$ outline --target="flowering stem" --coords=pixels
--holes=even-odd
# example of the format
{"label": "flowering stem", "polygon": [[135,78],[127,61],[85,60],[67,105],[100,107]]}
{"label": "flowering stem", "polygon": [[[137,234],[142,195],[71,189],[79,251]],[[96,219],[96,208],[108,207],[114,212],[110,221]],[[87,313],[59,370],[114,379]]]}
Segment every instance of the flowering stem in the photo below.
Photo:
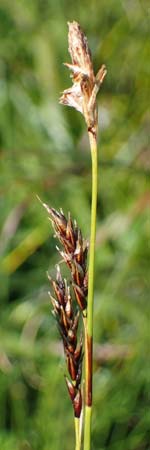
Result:
{"label": "flowering stem", "polygon": [[97,142],[95,134],[89,131],[89,138],[91,151],[92,167],[92,193],[91,216],[91,224],[90,247],[89,262],[88,285],[88,292],[87,313],[87,317],[84,317],[85,341],[85,407],[84,430],[84,450],[90,450],[91,446],[91,429],[92,407],[92,376],[93,354],[93,311],[94,277],[95,253],[96,224],[97,202],[97,174],[98,170],[97,157]]}
{"label": "flowering stem", "polygon": [[81,442],[80,431],[80,418],[74,417],[75,431],[75,437],[76,441],[75,450],[80,450],[81,446]]}

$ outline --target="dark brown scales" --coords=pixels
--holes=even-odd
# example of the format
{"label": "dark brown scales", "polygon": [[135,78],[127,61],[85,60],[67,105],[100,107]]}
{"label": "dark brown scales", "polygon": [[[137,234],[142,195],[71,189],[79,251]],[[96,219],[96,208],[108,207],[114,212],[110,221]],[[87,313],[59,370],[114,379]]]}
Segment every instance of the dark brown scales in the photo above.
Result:
{"label": "dark brown scales", "polygon": [[50,208],[45,204],[43,204],[47,210],[50,216],[51,221],[57,237],[63,247],[63,250],[61,250],[57,247],[58,250],[61,256],[71,271],[72,283],[77,303],[82,311],[86,309],[87,303],[86,299],[87,295],[88,287],[88,281],[87,270],[86,265],[87,261],[88,243],[83,239],[81,231],[78,227],[76,222],[73,222],[69,213],[68,214],[68,218],[65,217],[62,211],[58,212],[54,208]]}
{"label": "dark brown scales", "polygon": [[62,338],[65,355],[66,357],[67,367],[71,380],[71,381],[66,378],[67,387],[72,401],[75,416],[80,417],[82,406],[82,400],[80,384],[81,384],[83,351],[82,350],[82,340],[80,337],[80,342],[81,343],[77,344],[77,336],[79,317],[79,311],[74,312],[72,305],[72,299],[70,293],[70,289],[67,284],[66,280],[62,278],[59,266],[57,266],[57,271],[56,280],[53,280],[49,275],[49,280],[53,288],[54,296],[50,294],[51,301],[53,306],[53,314],[57,321],[59,331]]}
{"label": "dark brown scales", "polygon": [[75,417],[80,417],[82,406],[81,384],[83,351],[82,341],[81,337],[79,344],[77,337],[79,317],[79,313],[86,310],[87,302],[86,300],[88,288],[88,279],[86,266],[88,246],[87,242],[83,239],[81,231],[78,227],[76,222],[72,220],[70,214],[68,214],[68,218],[65,217],[62,210],[57,211],[53,208],[49,208],[47,204],[43,204],[49,214],[56,236],[63,247],[62,250],[57,248],[61,256],[71,272],[72,284],[77,304],[77,311],[75,312],[73,308],[73,303],[69,287],[66,280],[62,278],[59,266],[57,268],[56,280],[53,280],[49,275],[49,280],[53,288],[54,295],[50,295],[51,300],[53,307],[53,314],[57,321],[58,327],[63,343],[68,372],[71,380],[66,377],[66,382],[70,397],[73,405]]}

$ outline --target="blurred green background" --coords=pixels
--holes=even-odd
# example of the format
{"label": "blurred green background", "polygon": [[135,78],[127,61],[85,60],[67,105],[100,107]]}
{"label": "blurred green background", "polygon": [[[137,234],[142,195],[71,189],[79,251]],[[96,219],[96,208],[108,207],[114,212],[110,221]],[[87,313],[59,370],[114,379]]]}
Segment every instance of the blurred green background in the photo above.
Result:
{"label": "blurred green background", "polygon": [[92,50],[95,72],[103,62],[107,65],[108,73],[98,97],[99,115],[99,183],[97,229],[94,326],[95,355],[94,366],[94,398],[92,450],[150,450],[150,361],[149,356],[150,342],[149,321],[150,317],[149,298],[150,276],[150,226],[149,217],[150,195],[149,101],[150,47],[149,33],[150,25],[150,5],[148,0],[75,0],[17,0],[0,0],[0,80],[1,208],[1,235],[0,239],[1,269],[0,291],[1,295],[0,312],[0,450],[69,450],[74,448],[73,414],[63,377],[65,368],[56,325],[50,311],[46,270],[55,275],[55,265],[59,259],[55,249],[56,242],[45,211],[35,195],[55,208],[62,207],[65,213],[69,211],[78,222],[85,238],[89,238],[91,190],[90,186],[91,174],[89,146],[83,117],[74,110],[59,105],[58,100],[61,91],[70,86],[69,71],[61,64],[70,60],[67,49],[67,21],[78,20],[86,33]]}

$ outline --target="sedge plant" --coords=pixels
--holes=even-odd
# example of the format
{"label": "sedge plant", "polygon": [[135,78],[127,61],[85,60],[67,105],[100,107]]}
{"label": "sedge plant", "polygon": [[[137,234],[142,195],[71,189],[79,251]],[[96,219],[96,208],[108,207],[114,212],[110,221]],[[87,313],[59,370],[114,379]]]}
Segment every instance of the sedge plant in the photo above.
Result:
{"label": "sedge plant", "polygon": [[[93,313],[94,279],[95,246],[96,228],[97,196],[98,161],[97,144],[98,116],[96,98],[97,94],[106,74],[106,68],[103,64],[95,77],[94,73],[92,61],[87,39],[80,26],[75,20],[72,23],[68,23],[69,29],[68,37],[69,51],[71,58],[71,63],[65,63],[71,72],[72,82],[72,86],[64,91],[60,99],[60,103],[74,108],[83,114],[87,128],[91,152],[92,172],[91,228],[90,235],[90,247],[83,237],[76,221],[73,221],[70,215],[66,218],[61,208],[59,212],[45,204],[43,204],[47,210],[56,234],[62,248],[56,247],[62,258],[69,269],[71,277],[70,283],[62,277],[60,267],[57,265],[56,277],[55,281],[49,274],[49,279],[53,293],[49,292],[53,308],[53,314],[56,318],[59,331],[63,344],[67,366],[68,376],[65,377],[68,390],[72,402],[74,413],[75,435],[75,450],[81,450],[82,440],[82,428],[84,428],[83,445],[83,450],[91,450],[92,389],[93,342]],[[82,317],[82,323],[84,331],[84,339],[78,332],[80,316]],[[84,378],[84,382],[82,386],[82,374],[83,356],[85,369]],[[88,265],[87,269],[87,261],[88,252],[89,252]]]}

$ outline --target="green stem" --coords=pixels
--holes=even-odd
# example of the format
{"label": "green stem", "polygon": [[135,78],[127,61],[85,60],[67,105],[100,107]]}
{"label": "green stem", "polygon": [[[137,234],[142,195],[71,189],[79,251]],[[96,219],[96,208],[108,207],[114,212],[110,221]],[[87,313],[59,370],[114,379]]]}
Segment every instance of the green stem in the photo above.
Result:
{"label": "green stem", "polygon": [[92,407],[92,376],[93,354],[93,308],[94,286],[94,276],[95,254],[96,223],[97,203],[97,175],[98,171],[97,154],[97,141],[95,135],[89,131],[89,136],[91,152],[92,166],[92,193],[91,216],[91,224],[90,247],[89,262],[88,285],[88,292],[87,313],[87,317],[84,318],[85,338],[85,407],[84,430],[84,450],[90,450],[91,446],[91,429]]}
{"label": "green stem", "polygon": [[84,450],[89,450],[91,447],[91,419],[92,411],[92,407],[86,406],[85,409],[85,426],[84,443]]}
{"label": "green stem", "polygon": [[96,227],[97,205],[97,192],[98,186],[97,188],[98,180],[98,172],[97,149],[97,144],[96,137],[91,133],[89,133],[89,137],[91,150],[92,168],[92,193],[91,216],[91,229],[90,244],[89,267],[89,273],[88,277],[89,281],[88,288],[88,295],[87,318],[87,331],[90,336],[93,336],[93,301],[94,281],[94,277],[95,255],[95,249]]}
{"label": "green stem", "polygon": [[81,445],[80,430],[80,418],[74,417],[75,431],[75,437],[76,443],[75,450],[80,450]]}

